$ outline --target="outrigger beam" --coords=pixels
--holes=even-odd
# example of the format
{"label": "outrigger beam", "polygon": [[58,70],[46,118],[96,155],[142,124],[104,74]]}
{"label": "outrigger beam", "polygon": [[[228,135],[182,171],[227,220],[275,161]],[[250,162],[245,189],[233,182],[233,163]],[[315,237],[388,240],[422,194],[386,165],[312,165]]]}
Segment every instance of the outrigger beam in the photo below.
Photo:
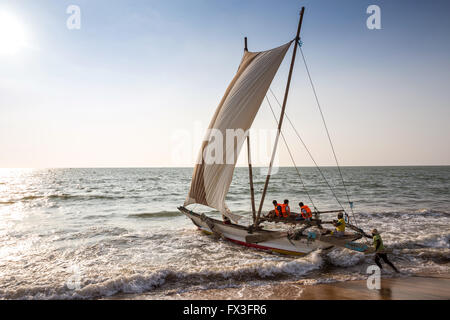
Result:
{"label": "outrigger beam", "polygon": [[279,120],[277,133],[273,150],[271,160],[269,166],[268,172],[265,183],[262,196],[259,207],[256,219],[254,222],[254,226],[257,227],[259,223],[261,212],[263,207],[264,201],[268,186],[275,157],[278,142],[284,117],[287,100],[293,71],[297,50],[297,42],[299,41],[302,22],[305,9],[303,6],[300,13],[300,16],[293,52],[291,63],[288,76],[285,92],[284,98],[282,106],[281,115]]}

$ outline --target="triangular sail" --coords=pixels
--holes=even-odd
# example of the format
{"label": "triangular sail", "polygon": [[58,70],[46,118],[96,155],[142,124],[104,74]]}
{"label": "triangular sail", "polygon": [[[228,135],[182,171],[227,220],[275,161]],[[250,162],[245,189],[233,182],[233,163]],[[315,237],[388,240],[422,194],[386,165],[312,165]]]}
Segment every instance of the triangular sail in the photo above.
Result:
{"label": "triangular sail", "polygon": [[[231,213],[224,201],[229,189],[237,159],[246,135],[239,135],[227,140],[227,133],[239,132],[247,134],[260,107],[266,93],[292,41],[277,48],[261,52],[245,52],[236,75],[231,82],[216,110],[210,124],[205,138],[202,144],[199,155],[193,174],[190,190],[184,205],[196,203],[205,205],[216,209],[236,222],[241,217]],[[230,162],[230,154],[233,158]],[[219,144],[221,151],[217,148]]]}

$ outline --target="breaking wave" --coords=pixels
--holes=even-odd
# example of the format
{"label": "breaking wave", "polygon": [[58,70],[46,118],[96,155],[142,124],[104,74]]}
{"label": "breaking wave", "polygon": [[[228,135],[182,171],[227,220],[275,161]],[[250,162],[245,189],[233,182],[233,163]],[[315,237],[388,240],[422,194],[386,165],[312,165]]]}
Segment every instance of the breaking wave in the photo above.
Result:
{"label": "breaking wave", "polygon": [[418,249],[423,248],[446,249],[450,249],[450,233],[445,234],[437,234],[417,236],[415,239],[409,239],[404,241],[400,241],[393,243],[390,247],[398,249]]}
{"label": "breaking wave", "polygon": [[115,276],[111,279],[103,281],[87,280],[80,282],[78,290],[74,283],[57,286],[23,286],[15,290],[0,289],[0,298],[7,299],[92,299],[113,296],[119,294],[138,294],[148,292],[167,285],[182,283],[189,287],[213,288],[223,286],[224,280],[228,286],[232,282],[272,279],[278,279],[290,276],[301,276],[318,269],[324,264],[319,251],[305,257],[283,262],[272,262],[263,264],[255,263],[251,265],[234,267],[223,270],[217,270],[201,269],[197,271],[189,272],[166,269],[148,273]]}
{"label": "breaking wave", "polygon": [[347,267],[354,266],[361,263],[365,260],[365,255],[362,253],[353,251],[346,249],[334,248],[326,255],[327,259],[333,266],[342,267]]}

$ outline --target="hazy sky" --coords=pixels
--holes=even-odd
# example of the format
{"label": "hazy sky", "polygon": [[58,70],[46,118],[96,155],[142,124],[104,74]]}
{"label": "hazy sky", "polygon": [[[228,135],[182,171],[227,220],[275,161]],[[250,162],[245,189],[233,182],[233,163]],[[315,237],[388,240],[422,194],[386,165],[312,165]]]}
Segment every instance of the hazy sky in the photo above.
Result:
{"label": "hazy sky", "polygon": [[[243,52],[243,37],[248,35],[250,51],[265,50],[285,43],[295,36],[299,10],[303,4],[306,10],[302,31],[303,47],[341,165],[450,165],[450,40],[450,1],[369,1],[359,0],[331,1],[192,0],[188,1],[26,0],[1,0],[0,5],[0,94],[0,167],[74,167],[191,166],[196,158],[200,141],[217,105],[237,68]],[[301,58],[297,56],[287,111],[319,164],[333,165],[333,159]],[[276,126],[265,101],[254,123],[253,150],[255,165],[266,165],[270,147],[269,134]],[[286,121],[284,128],[298,166],[312,164]],[[292,48],[271,85],[278,98],[282,99]],[[372,3],[381,7],[381,30],[368,30],[366,9]],[[69,30],[65,24],[69,16],[65,11],[70,4],[81,7],[81,30]],[[280,165],[292,165],[285,148],[280,142]]]}

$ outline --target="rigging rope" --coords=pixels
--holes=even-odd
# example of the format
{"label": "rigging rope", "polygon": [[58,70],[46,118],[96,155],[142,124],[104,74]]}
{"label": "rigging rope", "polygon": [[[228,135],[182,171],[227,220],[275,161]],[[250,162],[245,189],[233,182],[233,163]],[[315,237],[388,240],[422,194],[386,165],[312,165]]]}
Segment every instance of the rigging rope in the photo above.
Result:
{"label": "rigging rope", "polygon": [[[307,190],[301,175],[297,167],[294,159],[286,140],[282,131],[280,130],[281,135],[283,140],[285,144],[289,154],[297,173],[299,177],[304,190],[308,197],[311,203],[315,210],[316,211],[318,211],[308,191]],[[265,97],[267,101],[271,111],[274,117],[274,119],[278,126],[278,121],[267,95]]]}
{"label": "rigging rope", "polygon": [[331,138],[322,110],[317,94],[314,84],[312,80],[308,66],[302,49],[300,43],[296,42],[299,47],[301,54],[307,73],[310,82],[315,98],[318,108],[320,112],[321,116],[327,135],[333,154],[338,170],[344,189],[349,205],[352,215],[355,220],[356,227],[358,225],[357,222],[355,215],[353,211],[353,203],[350,199],[341,170],[339,164],[335,151]]}
{"label": "rigging rope", "polygon": [[[333,189],[315,160],[305,143],[301,137],[297,130],[288,116],[286,112],[285,113],[286,119],[287,119],[294,130],[294,131],[304,147],[314,164],[330,190],[341,208],[345,211],[344,207],[342,205]],[[270,91],[273,96],[280,107],[281,107],[281,105],[279,101],[273,92],[271,88],[269,88]]]}

